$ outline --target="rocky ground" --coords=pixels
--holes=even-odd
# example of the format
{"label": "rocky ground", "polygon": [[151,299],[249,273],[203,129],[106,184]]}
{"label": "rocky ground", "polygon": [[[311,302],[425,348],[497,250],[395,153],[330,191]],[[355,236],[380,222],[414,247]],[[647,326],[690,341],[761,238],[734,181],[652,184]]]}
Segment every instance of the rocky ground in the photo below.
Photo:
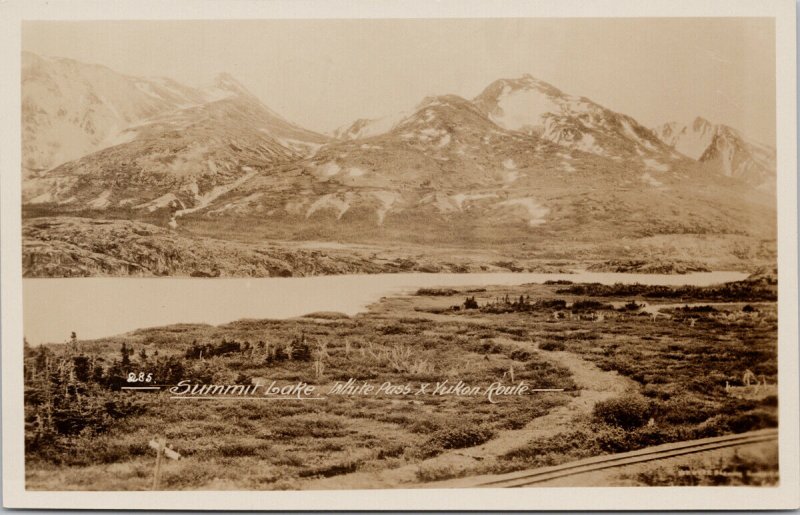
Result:
{"label": "rocky ground", "polygon": [[[768,244],[747,242],[735,237],[714,239],[703,242],[676,237],[665,243],[656,239],[632,242],[624,252],[637,257],[628,259],[609,259],[608,255],[621,255],[617,243],[607,248],[566,241],[560,249],[522,245],[491,248],[462,246],[392,245],[385,243],[343,243],[328,241],[227,240],[172,230],[143,222],[72,217],[40,217],[26,220],[23,225],[23,277],[162,276],[222,277],[274,277],[415,272],[436,273],[508,272],[541,272],[564,273],[580,269],[600,272],[656,273],[677,274],[715,270],[736,270],[751,271],[761,265],[770,265],[772,253]],[[712,246],[716,255],[708,255]]]}
{"label": "rocky ground", "polygon": [[500,255],[490,252],[454,255],[429,253],[415,249],[391,249],[366,245],[336,245],[328,243],[246,243],[183,235],[147,223],[119,220],[100,220],[58,217],[33,219],[23,227],[23,277],[155,276],[232,277],[276,277],[413,272],[438,273],[447,272],[460,273],[497,271],[567,272],[577,266],[576,262],[562,261],[547,262],[505,259]]}

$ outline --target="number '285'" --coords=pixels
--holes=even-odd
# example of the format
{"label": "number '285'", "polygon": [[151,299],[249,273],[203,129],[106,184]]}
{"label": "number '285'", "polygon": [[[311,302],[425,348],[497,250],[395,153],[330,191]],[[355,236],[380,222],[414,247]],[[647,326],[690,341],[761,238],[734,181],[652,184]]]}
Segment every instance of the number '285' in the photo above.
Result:
{"label": "number '285'", "polygon": [[152,373],[147,373],[146,375],[143,371],[137,374],[132,372],[127,375],[127,382],[132,383],[152,382]]}

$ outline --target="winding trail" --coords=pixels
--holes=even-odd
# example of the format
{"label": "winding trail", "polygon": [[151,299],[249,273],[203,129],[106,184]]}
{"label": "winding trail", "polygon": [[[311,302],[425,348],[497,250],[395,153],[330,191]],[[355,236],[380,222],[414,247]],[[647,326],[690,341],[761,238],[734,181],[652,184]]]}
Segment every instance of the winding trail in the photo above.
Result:
{"label": "winding trail", "polygon": [[[613,371],[603,371],[594,364],[566,351],[541,351],[542,356],[569,369],[581,393],[567,404],[553,409],[546,415],[536,418],[520,429],[500,431],[490,441],[475,447],[452,450],[423,461],[377,472],[358,472],[326,478],[322,478],[303,483],[302,489],[351,489],[408,487],[421,483],[417,475],[419,470],[447,468],[454,474],[460,474],[491,461],[533,439],[545,438],[571,429],[573,419],[589,414],[596,403],[618,395],[633,388],[635,382]],[[538,346],[530,342],[530,348],[538,350]]]}

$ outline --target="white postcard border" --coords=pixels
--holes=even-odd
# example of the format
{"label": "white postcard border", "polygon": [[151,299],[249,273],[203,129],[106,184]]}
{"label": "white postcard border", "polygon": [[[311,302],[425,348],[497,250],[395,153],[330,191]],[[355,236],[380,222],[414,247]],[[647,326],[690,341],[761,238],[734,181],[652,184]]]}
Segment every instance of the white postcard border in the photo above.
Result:
{"label": "white postcard border", "polygon": [[[489,0],[395,1],[342,0],[238,0],[187,0],[167,2],[151,0],[74,0],[69,2],[17,0],[0,4],[0,53],[3,71],[0,81],[0,221],[2,225],[0,298],[2,314],[3,505],[7,507],[51,508],[316,510],[389,509],[499,510],[504,509],[764,509],[797,508],[800,504],[800,457],[798,453],[798,357],[796,121],[796,47],[795,4],[793,0],[577,0],[493,1]],[[773,488],[724,487],[540,488],[509,491],[493,489],[323,491],[61,492],[32,492],[24,489],[24,435],[22,385],[22,338],[20,180],[20,52],[21,20],[47,19],[74,20],[313,18],[440,18],[559,17],[723,17],[728,16],[775,17],[776,30],[778,206],[779,342],[780,486]]]}

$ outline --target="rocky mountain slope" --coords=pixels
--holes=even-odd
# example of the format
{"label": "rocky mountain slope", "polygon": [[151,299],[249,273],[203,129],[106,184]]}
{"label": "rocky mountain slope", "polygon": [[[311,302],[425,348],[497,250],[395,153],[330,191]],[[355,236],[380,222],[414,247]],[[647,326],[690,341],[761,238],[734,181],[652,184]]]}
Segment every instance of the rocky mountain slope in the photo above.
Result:
{"label": "rocky mountain slope", "polygon": [[663,142],[680,153],[702,163],[709,172],[739,179],[763,191],[774,194],[776,182],[776,158],[775,149],[746,139],[739,131],[722,124],[714,124],[699,116],[690,125],[671,122],[658,127],[654,131]]}
{"label": "rocky mountain slope", "polygon": [[197,105],[206,101],[210,93],[188,88],[168,78],[140,78],[123,75],[103,66],[86,64],[66,58],[42,57],[29,52],[22,52],[22,120],[24,168],[33,172],[45,170],[124,140],[125,136],[120,134],[124,129],[137,122],[183,107]]}
{"label": "rocky mountain slope", "polygon": [[[129,212],[132,218],[165,209],[177,216],[205,206],[232,187],[257,173],[311,154],[326,141],[325,137],[291,124],[270,110],[231,77],[223,74],[217,77],[211,87],[198,91],[187,90],[196,102],[169,107],[161,104],[147,119],[120,129],[112,145],[52,169],[27,176],[23,186],[23,202],[30,204],[45,204],[55,211],[93,210]],[[123,121],[112,127],[117,130]]]}
{"label": "rocky mountain slope", "polygon": [[[530,76],[495,81],[471,101],[452,94],[423,99],[413,111],[377,120],[359,120],[330,139],[297,126],[278,116],[230,76],[220,75],[211,87],[201,90],[184,89],[186,98],[125,119],[135,120],[119,130],[114,124],[116,143],[26,178],[23,187],[25,220],[32,222],[43,216],[135,220],[148,223],[148,238],[158,240],[168,234],[189,240],[200,236],[241,242],[331,240],[388,244],[453,245],[472,248],[513,247],[550,255],[625,241],[624,248],[643,250],[638,243],[665,236],[684,242],[690,237],[709,248],[694,253],[711,257],[715,245],[728,238],[749,240],[755,249],[775,236],[775,197],[762,189],[770,177],[768,151],[746,141],[730,128],[697,122],[690,130],[673,124],[652,132],[629,116],[608,109],[588,99],[571,95]],[[59,241],[86,249],[90,241],[62,228]],[[688,248],[683,244],[665,252],[681,258]],[[37,242],[56,226],[49,224],[35,232]],[[134,229],[123,223],[114,233]],[[42,255],[32,244],[29,253]],[[242,272],[238,264],[228,272]]]}
{"label": "rocky mountain slope", "polygon": [[540,135],[545,140],[566,147],[602,156],[622,158],[634,158],[638,156],[657,156],[666,159],[675,157],[651,131],[641,125],[632,117],[606,109],[586,98],[566,94],[553,86],[529,75],[516,79],[503,79],[495,81],[473,100],[477,107],[495,123],[505,129]]}
{"label": "rocky mountain slope", "polygon": [[[528,76],[519,80],[494,82],[474,102],[452,95],[427,98],[410,114],[397,120],[384,133],[365,123],[357,129],[374,136],[330,142],[313,156],[247,180],[184,223],[191,230],[212,226],[219,232],[235,232],[236,225],[246,225],[265,238],[306,239],[333,235],[343,240],[412,241],[419,243],[447,242],[484,245],[505,242],[568,240],[601,242],[626,237],[646,237],[659,234],[757,234],[768,237],[773,209],[767,196],[755,194],[748,184],[720,174],[702,173],[702,163],[679,154],[630,117],[606,109],[587,100],[569,96]],[[551,111],[537,110],[523,124],[521,114],[499,126],[513,103],[535,104],[534,96]],[[521,94],[526,102],[511,99]]]}

